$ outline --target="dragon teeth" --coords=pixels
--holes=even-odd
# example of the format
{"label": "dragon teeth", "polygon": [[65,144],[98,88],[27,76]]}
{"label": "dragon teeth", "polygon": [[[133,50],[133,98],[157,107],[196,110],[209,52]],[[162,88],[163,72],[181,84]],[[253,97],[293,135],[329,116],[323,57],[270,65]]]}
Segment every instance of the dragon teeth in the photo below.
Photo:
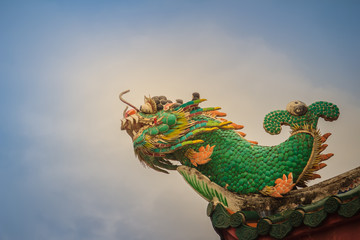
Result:
{"label": "dragon teeth", "polygon": [[134,114],[135,115],[130,116],[134,119],[135,123],[137,123],[139,122],[139,117],[138,116]]}
{"label": "dragon teeth", "polygon": [[126,119],[121,119],[121,125],[123,129],[125,127]]}
{"label": "dragon teeth", "polygon": [[134,123],[134,119],[130,116],[125,119],[128,120],[132,125]]}

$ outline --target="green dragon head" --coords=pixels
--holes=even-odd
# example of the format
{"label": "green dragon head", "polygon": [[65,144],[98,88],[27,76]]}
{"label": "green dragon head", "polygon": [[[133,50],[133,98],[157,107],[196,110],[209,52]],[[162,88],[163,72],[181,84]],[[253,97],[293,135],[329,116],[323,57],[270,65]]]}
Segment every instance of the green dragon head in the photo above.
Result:
{"label": "green dragon head", "polygon": [[[120,93],[120,100],[134,108],[130,110],[125,109],[124,116],[122,120],[121,129],[126,130],[132,139],[135,152],[141,162],[155,170],[168,173],[163,169],[174,170],[178,167],[169,160],[178,160],[173,157],[173,153],[184,146],[194,144],[202,143],[203,141],[194,137],[198,134],[215,130],[221,128],[232,128],[229,121],[220,121],[216,119],[213,112],[221,108],[216,107],[206,108],[198,108],[198,104],[207,99],[201,99],[198,93],[193,93],[193,99],[185,103],[178,99],[174,104],[164,96],[146,97],[143,105],[138,109],[123,99],[123,95],[130,90]],[[202,118],[198,119],[201,114]]]}

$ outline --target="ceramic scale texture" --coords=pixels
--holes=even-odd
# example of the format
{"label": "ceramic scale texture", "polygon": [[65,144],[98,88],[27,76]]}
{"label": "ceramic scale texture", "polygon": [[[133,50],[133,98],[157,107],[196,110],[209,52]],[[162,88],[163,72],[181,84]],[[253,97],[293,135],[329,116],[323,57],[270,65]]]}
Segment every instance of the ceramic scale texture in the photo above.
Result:
{"label": "ceramic scale texture", "polygon": [[[294,178],[297,179],[303,171],[311,155],[314,141],[314,137],[307,133],[301,133],[293,135],[285,142],[279,145],[271,147],[265,146],[260,146],[250,143],[241,137],[232,130],[218,130],[217,132],[205,133],[200,136],[206,144],[215,145],[210,161],[206,164],[196,167],[200,172],[207,176],[210,180],[231,191],[244,194],[258,192],[267,186],[271,186],[275,185],[275,180],[282,177],[285,174],[293,173]],[[182,164],[193,167],[190,161],[183,157],[188,149],[193,147],[197,149],[205,145],[203,144],[196,144],[192,146],[187,146],[177,152],[175,156],[180,159]]]}

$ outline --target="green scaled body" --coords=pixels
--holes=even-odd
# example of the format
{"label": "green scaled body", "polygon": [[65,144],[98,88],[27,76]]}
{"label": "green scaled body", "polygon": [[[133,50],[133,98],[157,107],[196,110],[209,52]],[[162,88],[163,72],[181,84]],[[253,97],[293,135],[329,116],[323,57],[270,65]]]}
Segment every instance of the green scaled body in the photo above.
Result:
{"label": "green scaled body", "polygon": [[321,136],[317,126],[318,119],[321,117],[328,121],[337,120],[340,111],[336,105],[326,102],[316,102],[307,107],[304,103],[297,101],[289,103],[286,110],[279,110],[268,113],[264,120],[264,129],[271,134],[279,134],[283,125],[289,125],[292,131],[291,136],[284,142],[275,146],[261,146],[244,138],[242,134],[238,132],[239,125],[218,117],[226,115],[217,111],[220,108],[200,108],[198,104],[206,100],[199,99],[176,105],[167,104],[164,109],[156,108],[156,99],[145,98],[145,104],[141,111],[130,114],[125,114],[122,123],[122,129],[127,131],[132,138],[135,152],[142,163],[158,171],[175,170],[178,165],[174,165],[173,161],[177,161],[182,165],[195,168],[213,182],[228,190],[239,194],[260,193],[272,196],[278,196],[289,191],[281,188],[280,180],[291,188],[295,185],[305,186],[306,182],[318,177],[314,172],[325,166],[322,162],[333,155],[320,154],[327,145],[323,144],[327,137]]}
{"label": "green scaled body", "polygon": [[208,163],[196,167],[200,172],[206,176],[212,181],[223,187],[227,186],[228,190],[239,193],[255,193],[260,191],[266,186],[273,186],[276,179],[281,178],[283,174],[288,175],[291,171],[294,175],[294,178],[298,178],[306,165],[311,155],[313,147],[314,139],[310,134],[304,133],[300,133],[290,137],[287,141],[276,146],[260,146],[253,144],[242,138],[233,130],[224,130],[220,129],[210,133],[205,133],[198,137],[205,141],[203,143],[185,147],[175,153],[176,158],[180,160],[182,164],[193,167],[189,160],[184,156],[188,148],[193,148],[197,149],[208,144],[215,146],[211,159]]}

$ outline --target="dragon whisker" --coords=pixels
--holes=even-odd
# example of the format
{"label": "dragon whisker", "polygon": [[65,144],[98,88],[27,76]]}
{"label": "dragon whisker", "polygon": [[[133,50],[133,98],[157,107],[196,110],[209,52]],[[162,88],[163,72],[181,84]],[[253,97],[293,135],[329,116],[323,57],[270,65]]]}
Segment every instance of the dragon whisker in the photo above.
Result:
{"label": "dragon whisker", "polygon": [[126,90],[126,91],[121,92],[119,96],[119,99],[126,104],[133,108],[138,112],[141,111],[133,105],[128,102],[125,100],[124,100],[122,96],[127,93],[131,91],[130,90]]}

